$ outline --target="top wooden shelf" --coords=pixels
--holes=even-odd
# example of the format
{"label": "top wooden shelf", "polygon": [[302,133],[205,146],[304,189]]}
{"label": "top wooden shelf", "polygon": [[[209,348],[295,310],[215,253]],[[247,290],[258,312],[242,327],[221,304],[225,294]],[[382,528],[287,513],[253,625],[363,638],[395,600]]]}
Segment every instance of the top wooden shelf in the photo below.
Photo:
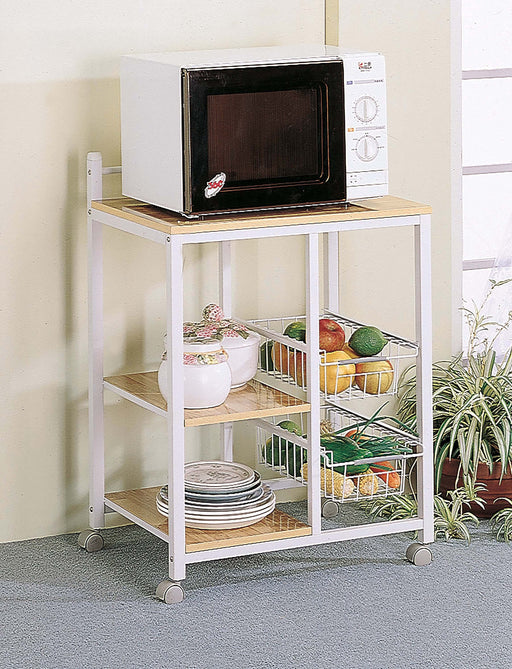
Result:
{"label": "top wooden shelf", "polygon": [[170,235],[269,227],[356,220],[374,219],[425,214],[431,214],[431,207],[394,196],[384,196],[358,201],[357,205],[339,206],[326,206],[303,209],[285,209],[256,213],[237,213],[207,216],[204,220],[184,218],[175,213],[129,198],[120,198],[92,201],[92,209],[111,214],[138,224]]}

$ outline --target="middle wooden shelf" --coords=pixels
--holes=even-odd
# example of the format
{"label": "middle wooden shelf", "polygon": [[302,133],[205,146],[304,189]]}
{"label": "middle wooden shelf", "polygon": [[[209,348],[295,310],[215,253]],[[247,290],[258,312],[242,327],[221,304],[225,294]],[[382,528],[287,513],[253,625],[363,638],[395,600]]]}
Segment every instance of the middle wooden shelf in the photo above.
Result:
{"label": "middle wooden shelf", "polygon": [[[224,423],[250,419],[284,415],[306,412],[310,410],[310,404],[285,393],[263,384],[255,380],[251,380],[243,388],[232,390],[223,404],[216,407],[204,409],[185,409],[185,426],[189,427]],[[114,392],[122,397],[162,416],[166,415],[167,405],[159,390],[156,371],[110,376],[104,379],[104,387]]]}

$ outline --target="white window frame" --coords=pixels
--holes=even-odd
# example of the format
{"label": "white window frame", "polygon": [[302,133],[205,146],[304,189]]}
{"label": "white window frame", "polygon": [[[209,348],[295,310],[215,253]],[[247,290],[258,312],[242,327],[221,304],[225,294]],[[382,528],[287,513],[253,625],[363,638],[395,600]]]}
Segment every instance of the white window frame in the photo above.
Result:
{"label": "white window frame", "polygon": [[[512,68],[479,69],[473,70],[462,70],[462,7],[460,7],[460,35],[453,40],[455,48],[460,48],[461,77],[460,82],[460,92],[462,92],[462,81],[469,80],[497,79],[512,78]],[[512,163],[465,165],[461,159],[462,169],[462,177],[472,175],[498,174],[501,173],[512,172]],[[463,252],[461,247],[462,257],[462,273],[478,270],[492,270],[496,265],[497,257],[486,257],[464,260]],[[464,234],[464,213],[462,210],[461,215],[461,241]],[[460,124],[462,127],[462,105],[459,101],[460,107]],[[462,285],[460,285],[460,295],[462,295]],[[462,200],[462,181],[461,183],[461,202]],[[462,148],[462,139],[460,136],[460,145]],[[462,284],[462,275],[460,279],[460,284]]]}

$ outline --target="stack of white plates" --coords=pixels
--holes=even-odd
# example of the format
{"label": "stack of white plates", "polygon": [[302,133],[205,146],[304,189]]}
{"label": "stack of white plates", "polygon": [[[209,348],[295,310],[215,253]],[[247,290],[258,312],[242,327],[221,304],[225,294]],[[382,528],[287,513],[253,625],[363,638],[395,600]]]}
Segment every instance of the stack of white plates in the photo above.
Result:
{"label": "stack of white plates", "polygon": [[[201,461],[185,464],[185,525],[190,528],[205,529],[232,529],[248,526],[258,522],[273,511],[275,507],[275,495],[268,486],[262,484],[259,473],[242,464],[220,461]],[[168,488],[164,485],[157,494],[156,503],[158,511],[168,517]]]}

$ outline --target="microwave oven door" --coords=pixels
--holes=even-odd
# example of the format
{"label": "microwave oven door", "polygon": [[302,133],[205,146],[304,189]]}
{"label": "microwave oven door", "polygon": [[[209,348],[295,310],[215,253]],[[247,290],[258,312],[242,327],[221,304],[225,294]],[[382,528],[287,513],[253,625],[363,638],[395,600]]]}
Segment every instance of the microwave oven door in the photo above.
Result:
{"label": "microwave oven door", "polygon": [[220,211],[296,206],[328,202],[338,202],[346,200],[343,75],[342,61],[317,63],[224,68],[183,71],[184,135],[185,213],[196,214]]}

